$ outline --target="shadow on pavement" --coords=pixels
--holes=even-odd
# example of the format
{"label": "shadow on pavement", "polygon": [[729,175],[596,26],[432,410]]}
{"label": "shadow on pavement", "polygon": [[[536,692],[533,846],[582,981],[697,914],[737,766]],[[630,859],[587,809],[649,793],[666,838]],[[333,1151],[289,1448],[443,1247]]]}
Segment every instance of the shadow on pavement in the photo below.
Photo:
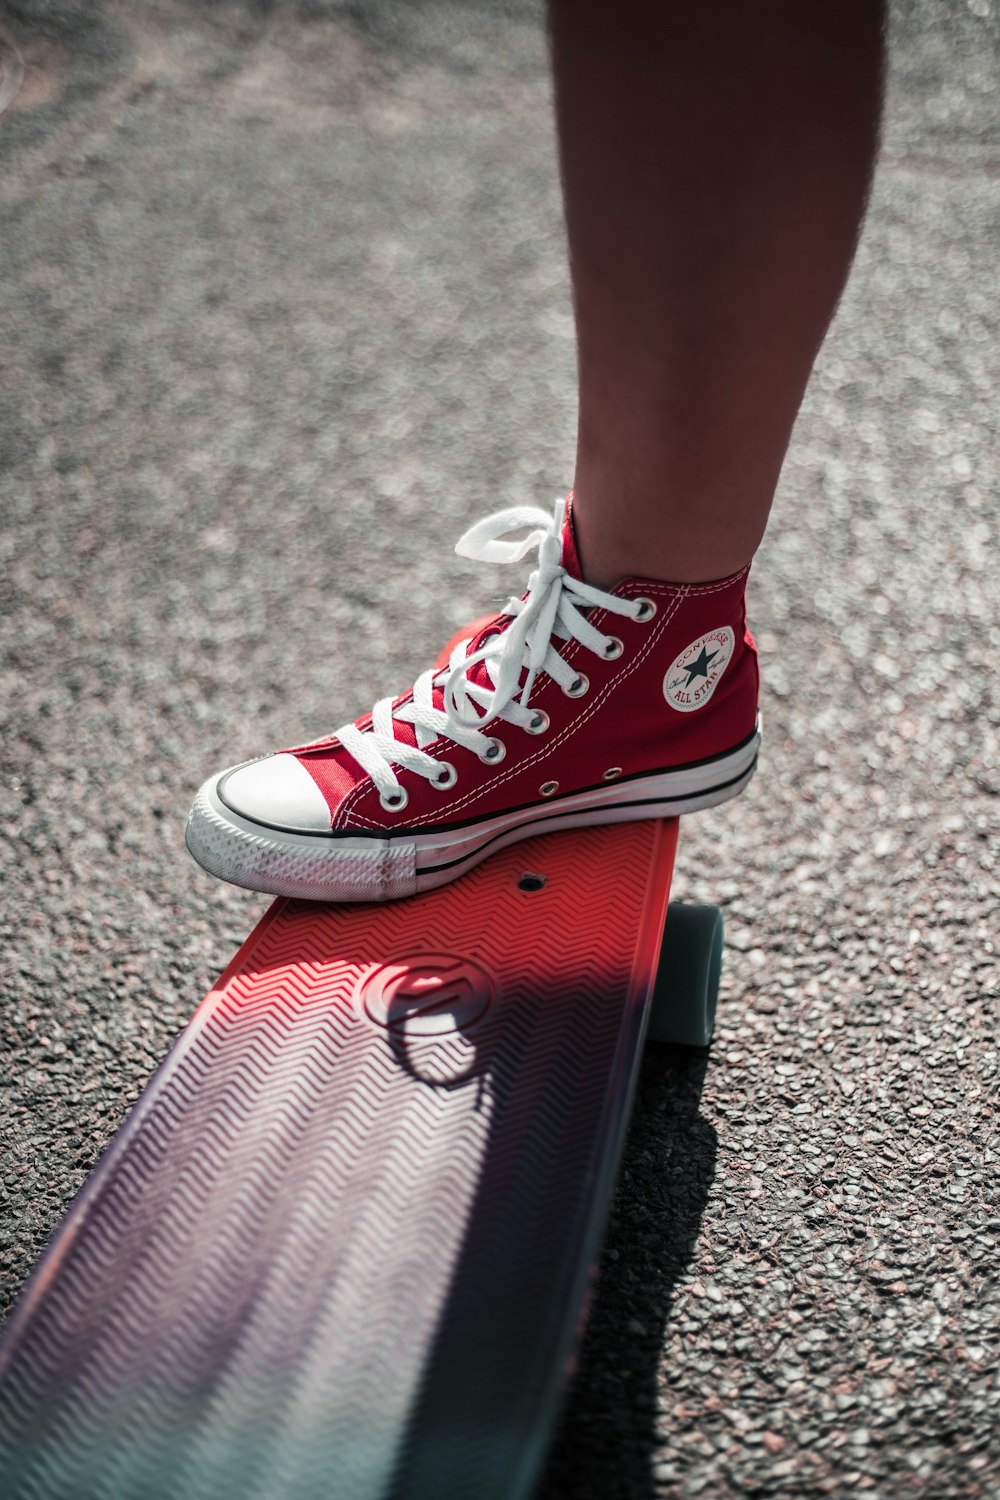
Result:
{"label": "shadow on pavement", "polygon": [[599,1276],[578,1361],[536,1500],[649,1500],[661,1490],[654,1477],[659,1397],[658,1368],[669,1341],[667,1331],[675,1289],[691,1263],[715,1169],[718,1142],[715,1131],[698,1112],[708,1057],[679,1049],[650,1046],[645,1057]]}

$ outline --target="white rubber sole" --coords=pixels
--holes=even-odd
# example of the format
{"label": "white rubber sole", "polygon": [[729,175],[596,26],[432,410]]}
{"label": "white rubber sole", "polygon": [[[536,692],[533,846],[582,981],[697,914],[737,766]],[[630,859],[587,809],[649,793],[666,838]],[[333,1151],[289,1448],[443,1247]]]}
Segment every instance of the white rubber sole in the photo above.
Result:
{"label": "white rubber sole", "polygon": [[398,836],[346,835],[334,832],[305,834],[270,828],[240,817],[220,799],[217,788],[226,772],[212,778],[200,788],[188,819],[185,842],[194,859],[211,874],[245,888],[311,900],[352,902],[393,900],[447,884],[501,848],[543,832],[680,815],[718,805],[741,792],[754,774],[760,743],[759,727],[751,738],[731,752],[704,762],[596,788],[457,827],[422,833],[402,830]]}

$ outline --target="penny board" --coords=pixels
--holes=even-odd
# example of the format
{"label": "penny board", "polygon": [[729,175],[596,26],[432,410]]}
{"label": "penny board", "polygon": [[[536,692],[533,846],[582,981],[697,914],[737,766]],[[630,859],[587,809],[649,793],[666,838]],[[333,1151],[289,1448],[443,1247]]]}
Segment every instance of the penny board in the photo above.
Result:
{"label": "penny board", "polygon": [[440,1500],[444,1497],[509,1500],[531,1494],[568,1372],[617,1172],[648,1013],[676,846],[676,819],[555,833],[508,847],[448,887],[378,907],[276,901],[188,1024],[83,1188],[23,1293],[0,1346],[0,1493],[10,1500],[201,1500]]}

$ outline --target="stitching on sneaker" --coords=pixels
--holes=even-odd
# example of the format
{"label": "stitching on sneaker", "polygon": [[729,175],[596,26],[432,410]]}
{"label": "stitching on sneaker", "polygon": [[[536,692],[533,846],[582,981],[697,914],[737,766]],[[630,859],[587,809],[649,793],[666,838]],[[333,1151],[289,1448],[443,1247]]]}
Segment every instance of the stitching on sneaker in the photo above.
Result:
{"label": "stitching on sneaker", "polygon": [[[680,605],[689,595],[677,588],[666,587],[663,592],[674,596],[670,606],[663,612],[661,624],[650,636],[645,645],[625,671],[606,684],[582,715],[568,724],[558,736],[507,772],[493,778],[474,791],[450,803],[447,809],[447,816],[476,802],[552,753],[596,713],[613,689],[625,678],[638,669],[649,654],[656,646]],[[425,814],[406,822],[407,830],[442,821],[442,815]],[[382,827],[372,819],[356,819],[355,826]],[[565,659],[569,665],[577,653],[569,653]],[[580,652],[584,649],[580,643],[574,643]],[[644,593],[649,594],[652,590],[647,588]]]}
{"label": "stitching on sneaker", "polygon": [[[582,715],[570,723],[556,738],[510,769],[448,805],[440,814],[428,813],[407,821],[401,833],[429,824],[440,824],[444,816],[469,806],[547,756],[592,717],[618,683],[637,669],[655,647],[680,605],[687,599],[730,590],[751,571],[750,564],[728,578],[705,584],[679,585],[643,580],[619,597],[629,598],[654,594],[671,601],[659,624],[650,635],[645,645],[623,673],[608,682]],[[365,777],[346,798],[332,826],[342,829],[350,827],[384,832],[387,826],[372,818],[353,814],[355,805],[373,785],[370,777]],[[581,642],[573,641],[571,649],[563,659],[572,666],[585,650]],[[426,753],[432,753],[438,744],[451,743],[442,735],[434,746],[429,746]]]}

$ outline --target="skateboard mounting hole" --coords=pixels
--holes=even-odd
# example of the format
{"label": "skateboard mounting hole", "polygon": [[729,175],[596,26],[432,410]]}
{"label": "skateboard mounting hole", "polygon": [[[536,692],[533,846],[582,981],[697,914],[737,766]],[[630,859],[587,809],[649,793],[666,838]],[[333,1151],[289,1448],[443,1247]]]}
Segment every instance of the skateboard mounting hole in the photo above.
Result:
{"label": "skateboard mounting hole", "polygon": [[518,882],[518,888],[523,891],[534,892],[541,890],[544,886],[546,882],[546,877],[540,874],[529,872],[525,872],[520,878]]}

